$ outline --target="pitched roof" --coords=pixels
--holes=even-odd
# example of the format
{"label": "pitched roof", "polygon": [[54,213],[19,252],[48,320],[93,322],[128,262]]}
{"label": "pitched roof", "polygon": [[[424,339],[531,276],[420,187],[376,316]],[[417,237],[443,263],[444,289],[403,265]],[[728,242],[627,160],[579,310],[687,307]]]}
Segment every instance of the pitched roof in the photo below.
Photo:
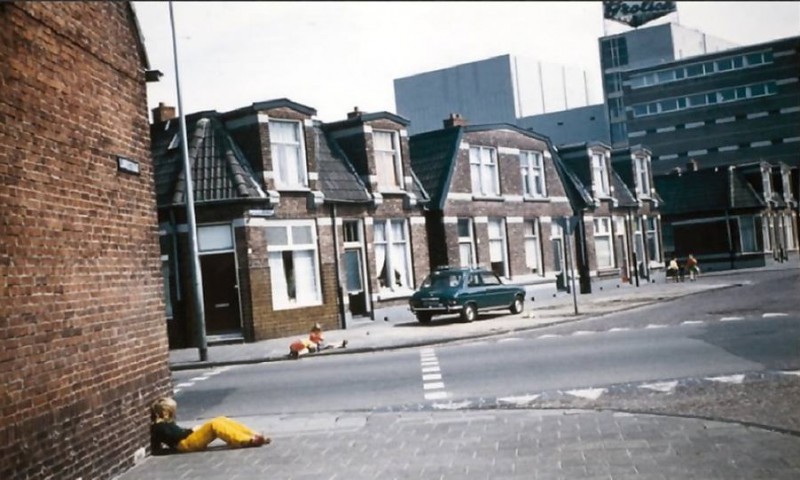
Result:
{"label": "pitched roof", "polygon": [[444,203],[455,166],[455,162],[462,135],[462,127],[452,127],[414,135],[409,138],[409,144],[412,170],[415,176],[429,196],[431,207],[440,210],[444,208]]}
{"label": "pitched roof", "polygon": [[685,172],[679,175],[675,174],[655,177],[655,184],[663,202],[661,206],[661,213],[667,215],[679,215],[683,214],[717,212],[733,209],[762,208],[766,206],[755,190],[736,172],[731,172],[727,169],[706,169],[702,170]]}
{"label": "pitched roof", "polygon": [[318,169],[319,173],[320,189],[323,193],[326,201],[349,203],[371,203],[372,198],[362,180],[339,145],[324,132],[319,123],[315,122],[313,130]]}
{"label": "pitched roof", "polygon": [[[259,185],[249,163],[220,121],[216,112],[202,112],[185,117],[186,125],[189,161],[191,166],[194,201],[198,203],[217,201],[253,200],[267,202],[268,197]],[[183,163],[180,134],[180,125],[176,119],[151,125],[152,152],[155,166],[155,179],[158,207],[185,204],[186,183]]]}
{"label": "pitched roof", "polygon": [[635,208],[639,206],[639,204],[634,194],[630,190],[626,183],[622,179],[618,173],[612,168],[611,175],[611,185],[613,189],[612,197],[617,201],[617,206],[626,208],[630,207]]}
{"label": "pitched roof", "polygon": [[574,212],[590,209],[594,208],[594,201],[591,193],[580,179],[573,169],[566,165],[559,154],[553,155],[554,164],[561,180],[570,203]]}

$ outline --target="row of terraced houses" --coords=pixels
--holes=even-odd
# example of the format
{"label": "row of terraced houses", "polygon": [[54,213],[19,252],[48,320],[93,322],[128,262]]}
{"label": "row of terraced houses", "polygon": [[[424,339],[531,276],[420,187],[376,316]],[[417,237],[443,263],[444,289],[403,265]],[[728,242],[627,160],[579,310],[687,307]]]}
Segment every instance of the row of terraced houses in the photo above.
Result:
{"label": "row of terraced houses", "polygon": [[[329,329],[342,328],[355,319],[379,317],[385,309],[404,308],[410,295],[432,268],[444,265],[483,265],[511,282],[535,286],[545,294],[569,287],[572,270],[582,293],[589,293],[595,284],[648,281],[663,267],[658,196],[651,177],[649,151],[641,146],[617,151],[602,143],[575,144],[556,149],[547,137],[509,124],[470,125],[456,113],[448,116],[439,130],[408,137],[408,120],[389,112],[350,112],[344,120],[329,123],[316,120],[314,108],[286,99],[276,99],[225,112],[198,112],[186,116],[188,148],[192,172],[206,331],[210,342],[238,340],[255,341],[303,332],[312,317]],[[184,176],[176,109],[162,104],[153,111],[152,138],[169,331],[172,347],[191,346],[196,335],[193,309]]]}

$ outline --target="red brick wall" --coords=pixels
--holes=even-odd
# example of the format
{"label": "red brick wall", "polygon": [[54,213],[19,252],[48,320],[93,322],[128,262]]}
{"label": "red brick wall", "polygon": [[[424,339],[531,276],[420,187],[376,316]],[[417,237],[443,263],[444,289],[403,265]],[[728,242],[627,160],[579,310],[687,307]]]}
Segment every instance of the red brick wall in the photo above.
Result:
{"label": "red brick wall", "polygon": [[[0,394],[0,479],[107,479],[132,465],[135,452],[148,444],[148,403],[170,389],[152,165],[150,158],[144,67],[131,11],[126,2],[21,2],[0,4],[0,206]],[[140,175],[117,172],[117,154],[137,161]]]}

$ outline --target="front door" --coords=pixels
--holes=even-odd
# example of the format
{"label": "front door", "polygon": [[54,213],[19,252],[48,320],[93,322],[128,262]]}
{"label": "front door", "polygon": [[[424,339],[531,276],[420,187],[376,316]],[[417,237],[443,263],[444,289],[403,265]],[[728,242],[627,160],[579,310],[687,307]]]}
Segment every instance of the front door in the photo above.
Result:
{"label": "front door", "polygon": [[203,290],[206,331],[208,335],[241,334],[241,326],[237,278],[235,256],[233,252],[228,253],[208,254],[200,256]]}
{"label": "front door", "polygon": [[360,248],[347,248],[344,253],[344,257],[346,280],[346,286],[349,303],[349,308],[352,315],[357,316],[362,316],[368,313],[367,309],[365,283],[363,276],[363,265],[362,252]]}

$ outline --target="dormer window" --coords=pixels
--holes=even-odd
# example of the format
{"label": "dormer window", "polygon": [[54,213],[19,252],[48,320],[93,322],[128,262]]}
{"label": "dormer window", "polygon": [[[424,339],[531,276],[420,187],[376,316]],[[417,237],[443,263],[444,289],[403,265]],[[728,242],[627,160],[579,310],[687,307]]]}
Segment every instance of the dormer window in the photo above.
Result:
{"label": "dormer window", "polygon": [[469,159],[470,163],[470,171],[472,191],[473,195],[487,197],[500,195],[498,170],[497,159],[497,154],[495,148],[477,146],[475,147],[470,147]]}
{"label": "dormer window", "polygon": [[608,197],[610,194],[609,177],[604,154],[593,152],[592,155],[592,169],[593,189],[595,197],[603,196]]}
{"label": "dormer window", "polygon": [[546,197],[545,177],[543,156],[541,152],[531,151],[520,151],[520,166],[523,185],[523,189],[525,197],[541,198]]}
{"label": "dormer window", "polygon": [[646,157],[636,157],[634,160],[635,165],[636,187],[639,194],[643,196],[649,196],[651,192],[649,168],[649,164]]}
{"label": "dormer window", "polygon": [[302,124],[298,121],[286,121],[269,119],[270,144],[272,155],[272,167],[276,188],[308,188],[307,166],[302,131]]}
{"label": "dormer window", "polygon": [[373,140],[375,155],[375,166],[378,186],[382,187],[398,189],[403,187],[403,175],[399,142],[397,132],[375,130],[373,133]]}

